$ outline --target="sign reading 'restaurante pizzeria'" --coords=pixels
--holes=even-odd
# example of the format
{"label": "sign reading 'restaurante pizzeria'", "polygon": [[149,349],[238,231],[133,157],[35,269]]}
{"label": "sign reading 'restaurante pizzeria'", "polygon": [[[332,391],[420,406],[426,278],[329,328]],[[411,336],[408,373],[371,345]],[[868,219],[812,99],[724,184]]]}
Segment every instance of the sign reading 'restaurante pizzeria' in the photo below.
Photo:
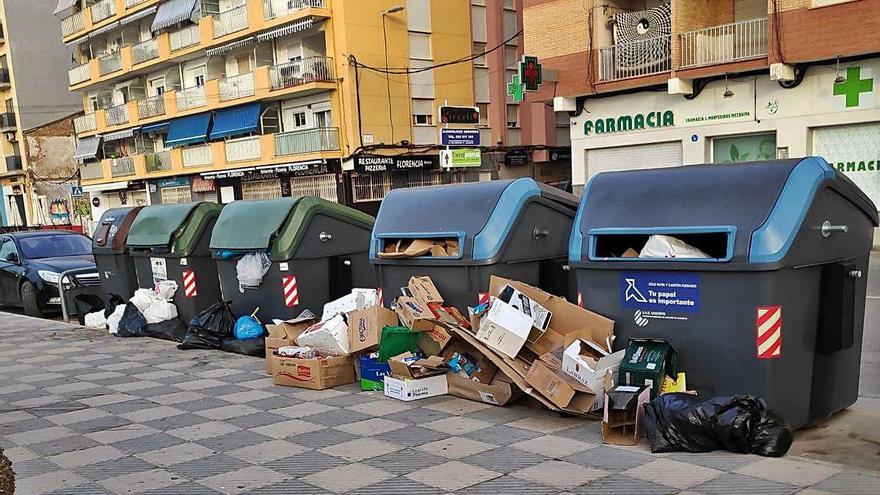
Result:
{"label": "sign reading 'restaurante pizzeria'", "polygon": [[651,128],[656,128],[674,126],[674,113],[670,110],[662,112],[658,111],[645,114],[626,115],[615,118],[611,118],[588,120],[584,122],[584,134],[589,135],[593,133],[599,134],[621,132]]}

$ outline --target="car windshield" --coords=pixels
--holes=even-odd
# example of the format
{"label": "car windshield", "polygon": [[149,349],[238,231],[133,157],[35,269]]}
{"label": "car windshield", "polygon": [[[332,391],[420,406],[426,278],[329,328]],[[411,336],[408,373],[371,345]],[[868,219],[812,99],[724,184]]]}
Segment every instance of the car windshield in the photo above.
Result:
{"label": "car windshield", "polygon": [[65,234],[67,235],[54,235],[27,237],[19,238],[19,244],[24,257],[30,259],[83,255],[87,255],[91,254],[91,241],[87,236]]}

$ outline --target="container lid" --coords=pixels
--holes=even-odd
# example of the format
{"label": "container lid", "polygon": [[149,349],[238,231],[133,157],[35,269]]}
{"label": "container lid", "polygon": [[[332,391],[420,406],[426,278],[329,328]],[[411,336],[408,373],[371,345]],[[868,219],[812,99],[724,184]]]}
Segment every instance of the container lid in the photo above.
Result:
{"label": "container lid", "polygon": [[206,202],[147,206],[143,208],[135,220],[130,230],[127,245],[131,247],[146,248],[155,248],[166,247],[173,253],[185,254],[195,247],[201,233],[208,222],[219,214],[223,206],[219,204]]}
{"label": "container lid", "polygon": [[104,212],[99,221],[93,237],[93,252],[97,254],[118,254],[126,252],[126,243],[131,226],[142,207],[124,207],[110,209]]}

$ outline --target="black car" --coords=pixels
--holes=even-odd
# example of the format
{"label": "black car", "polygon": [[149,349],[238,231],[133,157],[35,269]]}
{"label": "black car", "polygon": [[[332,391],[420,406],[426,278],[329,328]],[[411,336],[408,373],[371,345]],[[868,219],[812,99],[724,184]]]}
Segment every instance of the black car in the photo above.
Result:
{"label": "black car", "polygon": [[13,233],[0,235],[0,303],[7,305],[22,306],[28,316],[42,317],[48,310],[59,309],[61,302],[57,286],[62,273],[69,270],[92,268],[96,271],[78,274],[70,284],[71,288],[75,287],[94,286],[99,284],[98,274],[92,253],[92,243],[90,237],[70,231],[54,230],[45,230]]}

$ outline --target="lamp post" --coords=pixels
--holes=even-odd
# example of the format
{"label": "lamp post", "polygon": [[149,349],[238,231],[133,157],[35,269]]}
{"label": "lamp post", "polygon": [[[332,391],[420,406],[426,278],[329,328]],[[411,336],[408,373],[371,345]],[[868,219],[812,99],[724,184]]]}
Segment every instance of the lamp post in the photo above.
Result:
{"label": "lamp post", "polygon": [[398,13],[403,11],[406,7],[399,5],[395,5],[381,12],[383,36],[384,60],[384,64],[387,93],[389,118],[392,144],[395,142],[394,135],[393,115],[390,85],[390,75],[388,72],[388,57],[387,36],[385,19],[387,15]]}

